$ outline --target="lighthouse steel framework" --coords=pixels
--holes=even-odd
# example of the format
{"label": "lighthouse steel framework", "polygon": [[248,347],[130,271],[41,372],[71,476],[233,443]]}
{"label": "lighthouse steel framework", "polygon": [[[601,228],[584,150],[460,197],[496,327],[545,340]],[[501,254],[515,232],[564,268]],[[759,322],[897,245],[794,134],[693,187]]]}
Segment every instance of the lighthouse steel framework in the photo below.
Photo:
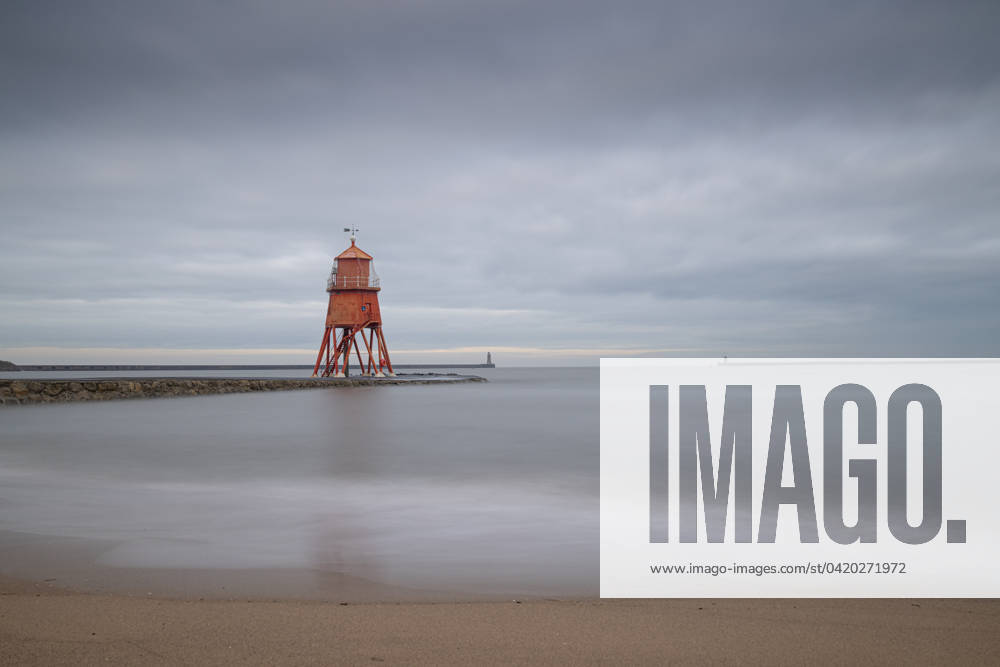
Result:
{"label": "lighthouse steel framework", "polygon": [[[362,374],[378,377],[394,375],[382,328],[378,297],[380,281],[372,266],[373,257],[356,246],[356,229],[344,230],[352,232],[350,247],[336,257],[327,285],[329,301],[324,332],[313,373],[325,377],[343,377],[347,376],[352,350],[355,354]],[[367,364],[362,357],[362,345],[367,353]],[[360,337],[361,345],[356,341]]]}

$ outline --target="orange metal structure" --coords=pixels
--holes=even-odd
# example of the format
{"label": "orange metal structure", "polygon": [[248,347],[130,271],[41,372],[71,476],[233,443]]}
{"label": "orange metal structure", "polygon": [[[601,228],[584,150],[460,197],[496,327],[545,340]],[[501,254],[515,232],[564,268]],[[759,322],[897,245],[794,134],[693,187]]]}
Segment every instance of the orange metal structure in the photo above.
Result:
{"label": "orange metal structure", "polygon": [[[336,257],[327,285],[329,300],[324,333],[312,376],[333,377],[347,376],[351,352],[355,352],[362,374],[378,377],[394,375],[382,328],[378,297],[380,281],[372,266],[372,257],[356,246],[354,230],[344,230],[352,231],[350,247]],[[362,358],[361,349],[356,339],[358,334],[367,353],[367,365]]]}

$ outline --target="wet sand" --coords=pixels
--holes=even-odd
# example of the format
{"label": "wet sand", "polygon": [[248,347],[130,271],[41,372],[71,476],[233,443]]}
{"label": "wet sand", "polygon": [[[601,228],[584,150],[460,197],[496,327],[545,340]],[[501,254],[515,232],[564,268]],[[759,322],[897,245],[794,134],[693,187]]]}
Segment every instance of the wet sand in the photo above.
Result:
{"label": "wet sand", "polygon": [[187,600],[71,592],[40,584],[0,578],[0,663],[5,664],[368,664],[494,664],[498,663],[603,664],[1000,664],[1000,600],[550,600],[487,602],[346,603],[305,601]]}
{"label": "wet sand", "polygon": [[333,569],[281,568],[183,568],[113,567],[101,564],[97,558],[115,544],[110,541],[49,537],[0,530],[0,582],[35,581],[45,585],[49,591],[59,590],[132,597],[152,596],[162,599],[204,599],[215,600],[238,599],[260,601],[283,599],[358,603],[362,602],[405,601],[436,602],[460,599],[474,601],[507,599],[508,595],[491,595],[461,591],[442,591],[391,585],[368,578],[346,574]]}

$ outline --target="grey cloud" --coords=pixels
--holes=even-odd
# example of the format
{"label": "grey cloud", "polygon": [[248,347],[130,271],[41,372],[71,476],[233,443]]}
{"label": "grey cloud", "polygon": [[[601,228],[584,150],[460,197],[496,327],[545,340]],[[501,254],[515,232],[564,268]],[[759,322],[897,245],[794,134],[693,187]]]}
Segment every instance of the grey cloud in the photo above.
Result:
{"label": "grey cloud", "polygon": [[11,2],[0,11],[0,264],[0,349],[32,345],[309,348],[318,339],[329,260],[345,242],[341,227],[356,222],[386,286],[382,296],[391,341],[406,348],[482,345],[703,350],[707,353],[996,354],[1000,243],[1000,133],[996,3],[565,3],[363,2],[268,3]]}

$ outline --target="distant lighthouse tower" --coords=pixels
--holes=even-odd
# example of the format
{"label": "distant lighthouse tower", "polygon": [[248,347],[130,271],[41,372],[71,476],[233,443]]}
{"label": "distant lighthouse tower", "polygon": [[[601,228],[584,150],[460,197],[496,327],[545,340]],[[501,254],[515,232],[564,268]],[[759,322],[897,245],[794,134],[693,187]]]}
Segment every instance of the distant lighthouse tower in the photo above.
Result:
{"label": "distant lighthouse tower", "polygon": [[[372,266],[373,257],[356,246],[356,227],[343,229],[350,234],[351,246],[335,258],[327,286],[329,301],[324,333],[312,376],[333,377],[346,377],[352,349],[363,375],[390,376],[394,375],[382,329],[378,297],[380,281]],[[367,365],[362,358],[361,348],[356,339],[358,334],[367,353]]]}

